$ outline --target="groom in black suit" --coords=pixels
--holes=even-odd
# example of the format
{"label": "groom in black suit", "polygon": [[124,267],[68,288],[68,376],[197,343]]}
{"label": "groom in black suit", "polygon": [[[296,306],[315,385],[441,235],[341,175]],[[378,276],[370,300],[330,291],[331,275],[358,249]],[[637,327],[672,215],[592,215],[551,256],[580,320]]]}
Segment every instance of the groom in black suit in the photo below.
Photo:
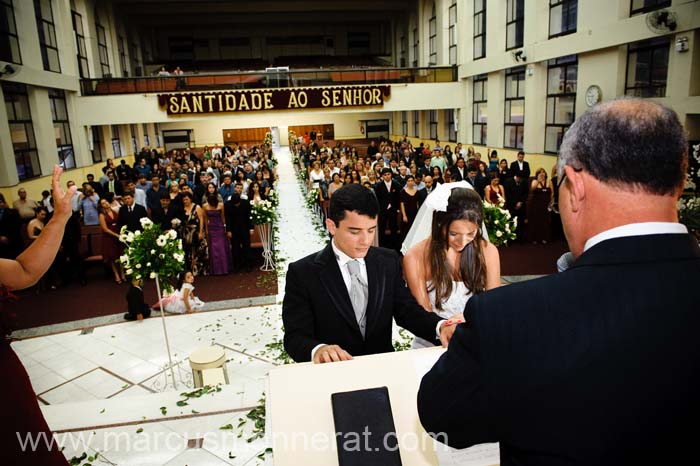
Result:
{"label": "groom in black suit", "polygon": [[290,264],[287,273],[282,313],[285,330],[284,341],[285,351],[297,362],[311,361],[318,363],[347,360],[355,356],[393,351],[392,340],[392,321],[421,337],[430,340],[440,339],[445,346],[455,328],[450,321],[441,320],[436,314],[427,312],[415,301],[404,282],[398,255],[393,250],[371,247],[377,226],[378,205],[373,193],[360,185],[351,184],[338,189],[332,196],[326,225],[334,239],[322,250]]}
{"label": "groom in black suit", "polygon": [[465,309],[466,324],[458,326],[447,351],[423,379],[418,396],[419,419],[428,432],[441,433],[451,447],[462,448],[485,442],[500,442],[501,465],[564,465],[683,464],[696,455],[696,422],[700,414],[700,346],[697,334],[700,322],[700,247],[678,219],[676,202],[683,189],[688,158],[684,131],[675,112],[649,100],[621,99],[596,105],[573,124],[564,137],[558,162],[559,210],[574,262],[566,272],[500,288],[471,297]]}

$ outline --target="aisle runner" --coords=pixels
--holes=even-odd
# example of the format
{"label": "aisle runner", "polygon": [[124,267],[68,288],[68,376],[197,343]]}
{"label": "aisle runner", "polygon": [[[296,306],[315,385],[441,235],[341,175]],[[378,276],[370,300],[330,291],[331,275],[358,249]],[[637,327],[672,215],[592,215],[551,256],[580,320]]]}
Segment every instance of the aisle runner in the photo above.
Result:
{"label": "aisle runner", "polygon": [[311,216],[305,205],[304,199],[292,164],[292,156],[287,146],[275,149],[274,152],[279,164],[277,168],[278,183],[277,188],[279,192],[280,204],[278,209],[279,215],[279,233],[277,241],[278,255],[286,260],[281,267],[281,271],[278,275],[278,301],[282,300],[284,293],[286,271],[289,264],[323,248],[325,244],[314,228]]}

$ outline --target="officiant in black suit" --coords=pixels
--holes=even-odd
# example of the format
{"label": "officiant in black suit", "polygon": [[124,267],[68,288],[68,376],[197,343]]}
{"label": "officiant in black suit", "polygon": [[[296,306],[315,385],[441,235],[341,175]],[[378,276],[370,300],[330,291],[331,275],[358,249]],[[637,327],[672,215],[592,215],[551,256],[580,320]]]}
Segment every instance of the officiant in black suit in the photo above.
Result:
{"label": "officiant in black suit", "polygon": [[377,227],[378,204],[372,192],[360,185],[350,184],[338,189],[331,198],[328,217],[326,224],[333,238],[330,244],[320,251],[290,264],[287,273],[282,313],[285,331],[284,348],[296,362],[313,361],[317,363],[347,360],[354,356],[373,354],[393,351],[392,340],[392,323],[395,318],[398,325],[421,337],[432,341],[438,338],[446,344],[454,330],[454,325],[440,319],[436,314],[427,312],[414,300],[403,279],[399,257],[393,250],[371,247]]}
{"label": "officiant in black suit", "polygon": [[683,127],[673,111],[649,100],[623,99],[598,104],[576,120],[564,137],[558,161],[559,210],[574,262],[566,271],[539,279],[503,287],[471,297],[464,311],[466,324],[458,326],[447,351],[423,379],[418,396],[418,412],[426,431],[445,433],[449,445],[458,449],[485,442],[500,442],[501,465],[559,465],[684,464],[698,452],[695,423],[700,415],[700,349],[697,333],[700,323],[700,247],[678,219],[676,201],[683,190],[689,151]]}
{"label": "officiant in black suit", "polygon": [[123,204],[120,208],[118,215],[118,223],[121,229],[126,224],[126,229],[131,232],[134,232],[138,230],[142,230],[140,219],[148,216],[146,209],[142,206],[134,202],[134,195],[133,191],[125,191],[122,197]]}

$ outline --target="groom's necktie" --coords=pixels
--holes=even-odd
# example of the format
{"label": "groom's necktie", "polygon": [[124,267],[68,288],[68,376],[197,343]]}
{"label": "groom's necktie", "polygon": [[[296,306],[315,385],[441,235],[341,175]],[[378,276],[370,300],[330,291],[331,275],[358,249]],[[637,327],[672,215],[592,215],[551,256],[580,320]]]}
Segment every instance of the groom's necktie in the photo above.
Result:
{"label": "groom's necktie", "polygon": [[347,264],[351,279],[350,296],[351,301],[362,336],[365,337],[366,321],[366,310],[368,293],[368,289],[367,285],[362,278],[360,272],[360,263],[356,260],[350,260]]}

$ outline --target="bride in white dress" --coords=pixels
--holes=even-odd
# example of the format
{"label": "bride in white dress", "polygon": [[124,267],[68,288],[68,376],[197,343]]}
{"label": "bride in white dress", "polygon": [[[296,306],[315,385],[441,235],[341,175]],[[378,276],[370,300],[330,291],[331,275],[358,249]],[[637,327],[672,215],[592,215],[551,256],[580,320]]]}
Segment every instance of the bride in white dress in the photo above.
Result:
{"label": "bride in white dress", "polygon": [[[424,214],[418,216],[404,244],[404,271],[409,288],[414,297],[425,309],[453,322],[463,320],[462,314],[467,302],[472,295],[500,286],[500,264],[498,250],[482,232],[483,218],[482,200],[474,190],[461,182],[440,185],[427,199],[421,209]],[[419,348],[434,346],[433,342],[416,337],[412,347]],[[423,223],[429,223],[430,227],[415,225],[419,220]]]}

